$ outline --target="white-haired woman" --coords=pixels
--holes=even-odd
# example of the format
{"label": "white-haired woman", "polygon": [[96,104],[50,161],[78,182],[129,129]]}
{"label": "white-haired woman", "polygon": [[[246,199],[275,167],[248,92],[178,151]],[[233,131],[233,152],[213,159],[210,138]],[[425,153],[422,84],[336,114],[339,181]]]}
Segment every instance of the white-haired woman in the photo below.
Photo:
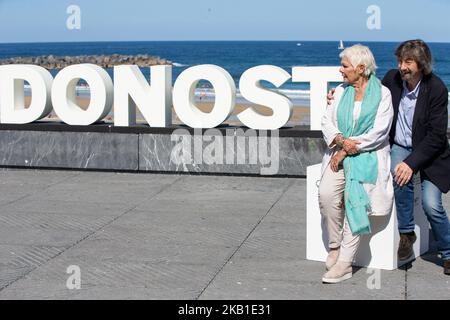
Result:
{"label": "white-haired woman", "polygon": [[352,277],[352,263],[356,254],[360,240],[360,235],[372,232],[368,215],[390,215],[393,203],[393,195],[392,178],[390,172],[390,156],[389,133],[393,118],[393,110],[390,91],[382,85],[375,75],[376,65],[373,55],[367,46],[355,45],[346,49],[340,54],[341,62],[341,72],[344,84],[336,88],[332,104],[328,107],[322,119],[322,129],[324,138],[328,147],[322,161],[322,176],[319,188],[319,201],[321,212],[326,221],[329,241],[329,252],[326,263],[327,271],[321,280],[325,283],[336,283]]}

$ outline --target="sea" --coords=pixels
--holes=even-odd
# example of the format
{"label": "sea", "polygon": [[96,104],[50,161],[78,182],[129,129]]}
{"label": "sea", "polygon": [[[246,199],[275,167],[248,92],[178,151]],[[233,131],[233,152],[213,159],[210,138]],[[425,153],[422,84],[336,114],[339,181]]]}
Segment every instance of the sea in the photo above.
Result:
{"label": "sea", "polygon": [[[83,55],[103,55],[120,54],[129,55],[146,54],[163,58],[173,62],[173,81],[175,81],[180,73],[192,66],[204,64],[212,64],[217,65],[227,70],[233,78],[238,89],[239,80],[243,72],[252,67],[260,65],[274,65],[282,68],[291,74],[293,66],[338,66],[340,62],[339,53],[339,41],[150,41],[148,42],[100,42],[48,43],[28,43],[0,44],[0,59],[12,57],[18,57],[46,55],[64,56]],[[387,71],[397,67],[394,53],[399,43],[395,42],[344,42],[345,47],[358,43],[366,45],[372,50],[378,67],[377,76],[381,79]],[[434,71],[444,82],[450,91],[450,43],[429,43],[434,59]],[[290,98],[295,105],[309,106],[309,85],[305,83],[295,83],[289,80],[277,90]],[[209,82],[201,81],[196,91],[196,97],[214,100],[214,91]],[[145,76],[149,80],[149,68],[140,68]],[[271,89],[275,89],[272,84],[262,81],[263,86]],[[245,102],[238,90],[237,97],[237,102]],[[113,69],[106,70],[112,77]],[[57,70],[51,70],[52,74],[56,76]],[[84,94],[82,87],[79,94]],[[333,83],[329,86],[338,85]]]}

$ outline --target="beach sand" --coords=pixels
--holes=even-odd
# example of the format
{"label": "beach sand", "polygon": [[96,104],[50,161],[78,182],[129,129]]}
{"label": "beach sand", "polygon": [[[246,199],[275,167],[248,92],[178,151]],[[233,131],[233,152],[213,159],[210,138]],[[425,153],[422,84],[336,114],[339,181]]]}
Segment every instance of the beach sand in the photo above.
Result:
{"label": "beach sand", "polygon": [[[272,113],[271,109],[260,105],[237,103],[230,118],[224,122],[225,124],[236,125],[243,125],[235,116],[249,107],[253,107],[257,111],[264,115],[271,115]],[[309,107],[305,106],[294,106],[293,110],[293,114],[288,124],[291,126],[296,125],[304,125],[309,124]],[[199,101],[195,103],[199,109],[204,112],[210,112],[213,107],[213,102],[201,102]],[[90,100],[85,98],[78,98],[77,102],[81,109],[85,109],[88,107]],[[50,115],[42,120],[45,121],[57,121],[59,120],[53,110]],[[137,109],[137,124],[146,123],[141,113]],[[173,109],[172,116],[173,124],[181,124],[182,122],[178,118],[174,110]],[[104,119],[107,122],[113,122],[113,111]],[[30,97],[25,97],[25,105],[30,106]]]}

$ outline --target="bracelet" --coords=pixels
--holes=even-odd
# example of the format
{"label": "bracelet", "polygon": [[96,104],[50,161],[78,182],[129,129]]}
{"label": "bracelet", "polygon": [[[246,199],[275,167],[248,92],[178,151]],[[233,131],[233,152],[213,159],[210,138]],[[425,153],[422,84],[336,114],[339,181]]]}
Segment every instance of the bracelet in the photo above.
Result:
{"label": "bracelet", "polygon": [[343,148],[343,145],[345,140],[341,134],[338,134],[335,139],[336,144],[339,148]]}

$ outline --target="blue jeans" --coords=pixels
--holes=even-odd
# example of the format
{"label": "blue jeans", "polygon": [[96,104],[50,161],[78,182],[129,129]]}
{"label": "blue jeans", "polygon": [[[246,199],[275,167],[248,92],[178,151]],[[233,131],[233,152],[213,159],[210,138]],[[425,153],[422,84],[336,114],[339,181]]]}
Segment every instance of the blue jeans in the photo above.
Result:
{"label": "blue jeans", "polygon": [[[432,232],[437,243],[438,250],[444,260],[450,259],[450,223],[447,214],[442,205],[442,192],[426,177],[421,177],[422,200],[422,204],[424,211],[431,226]],[[406,233],[414,231],[415,226],[413,213],[414,209],[414,186],[412,180],[401,188],[394,180],[394,190],[399,232]],[[412,148],[407,148],[394,144],[391,150],[391,172],[394,178],[394,168],[400,163],[412,152]]]}

